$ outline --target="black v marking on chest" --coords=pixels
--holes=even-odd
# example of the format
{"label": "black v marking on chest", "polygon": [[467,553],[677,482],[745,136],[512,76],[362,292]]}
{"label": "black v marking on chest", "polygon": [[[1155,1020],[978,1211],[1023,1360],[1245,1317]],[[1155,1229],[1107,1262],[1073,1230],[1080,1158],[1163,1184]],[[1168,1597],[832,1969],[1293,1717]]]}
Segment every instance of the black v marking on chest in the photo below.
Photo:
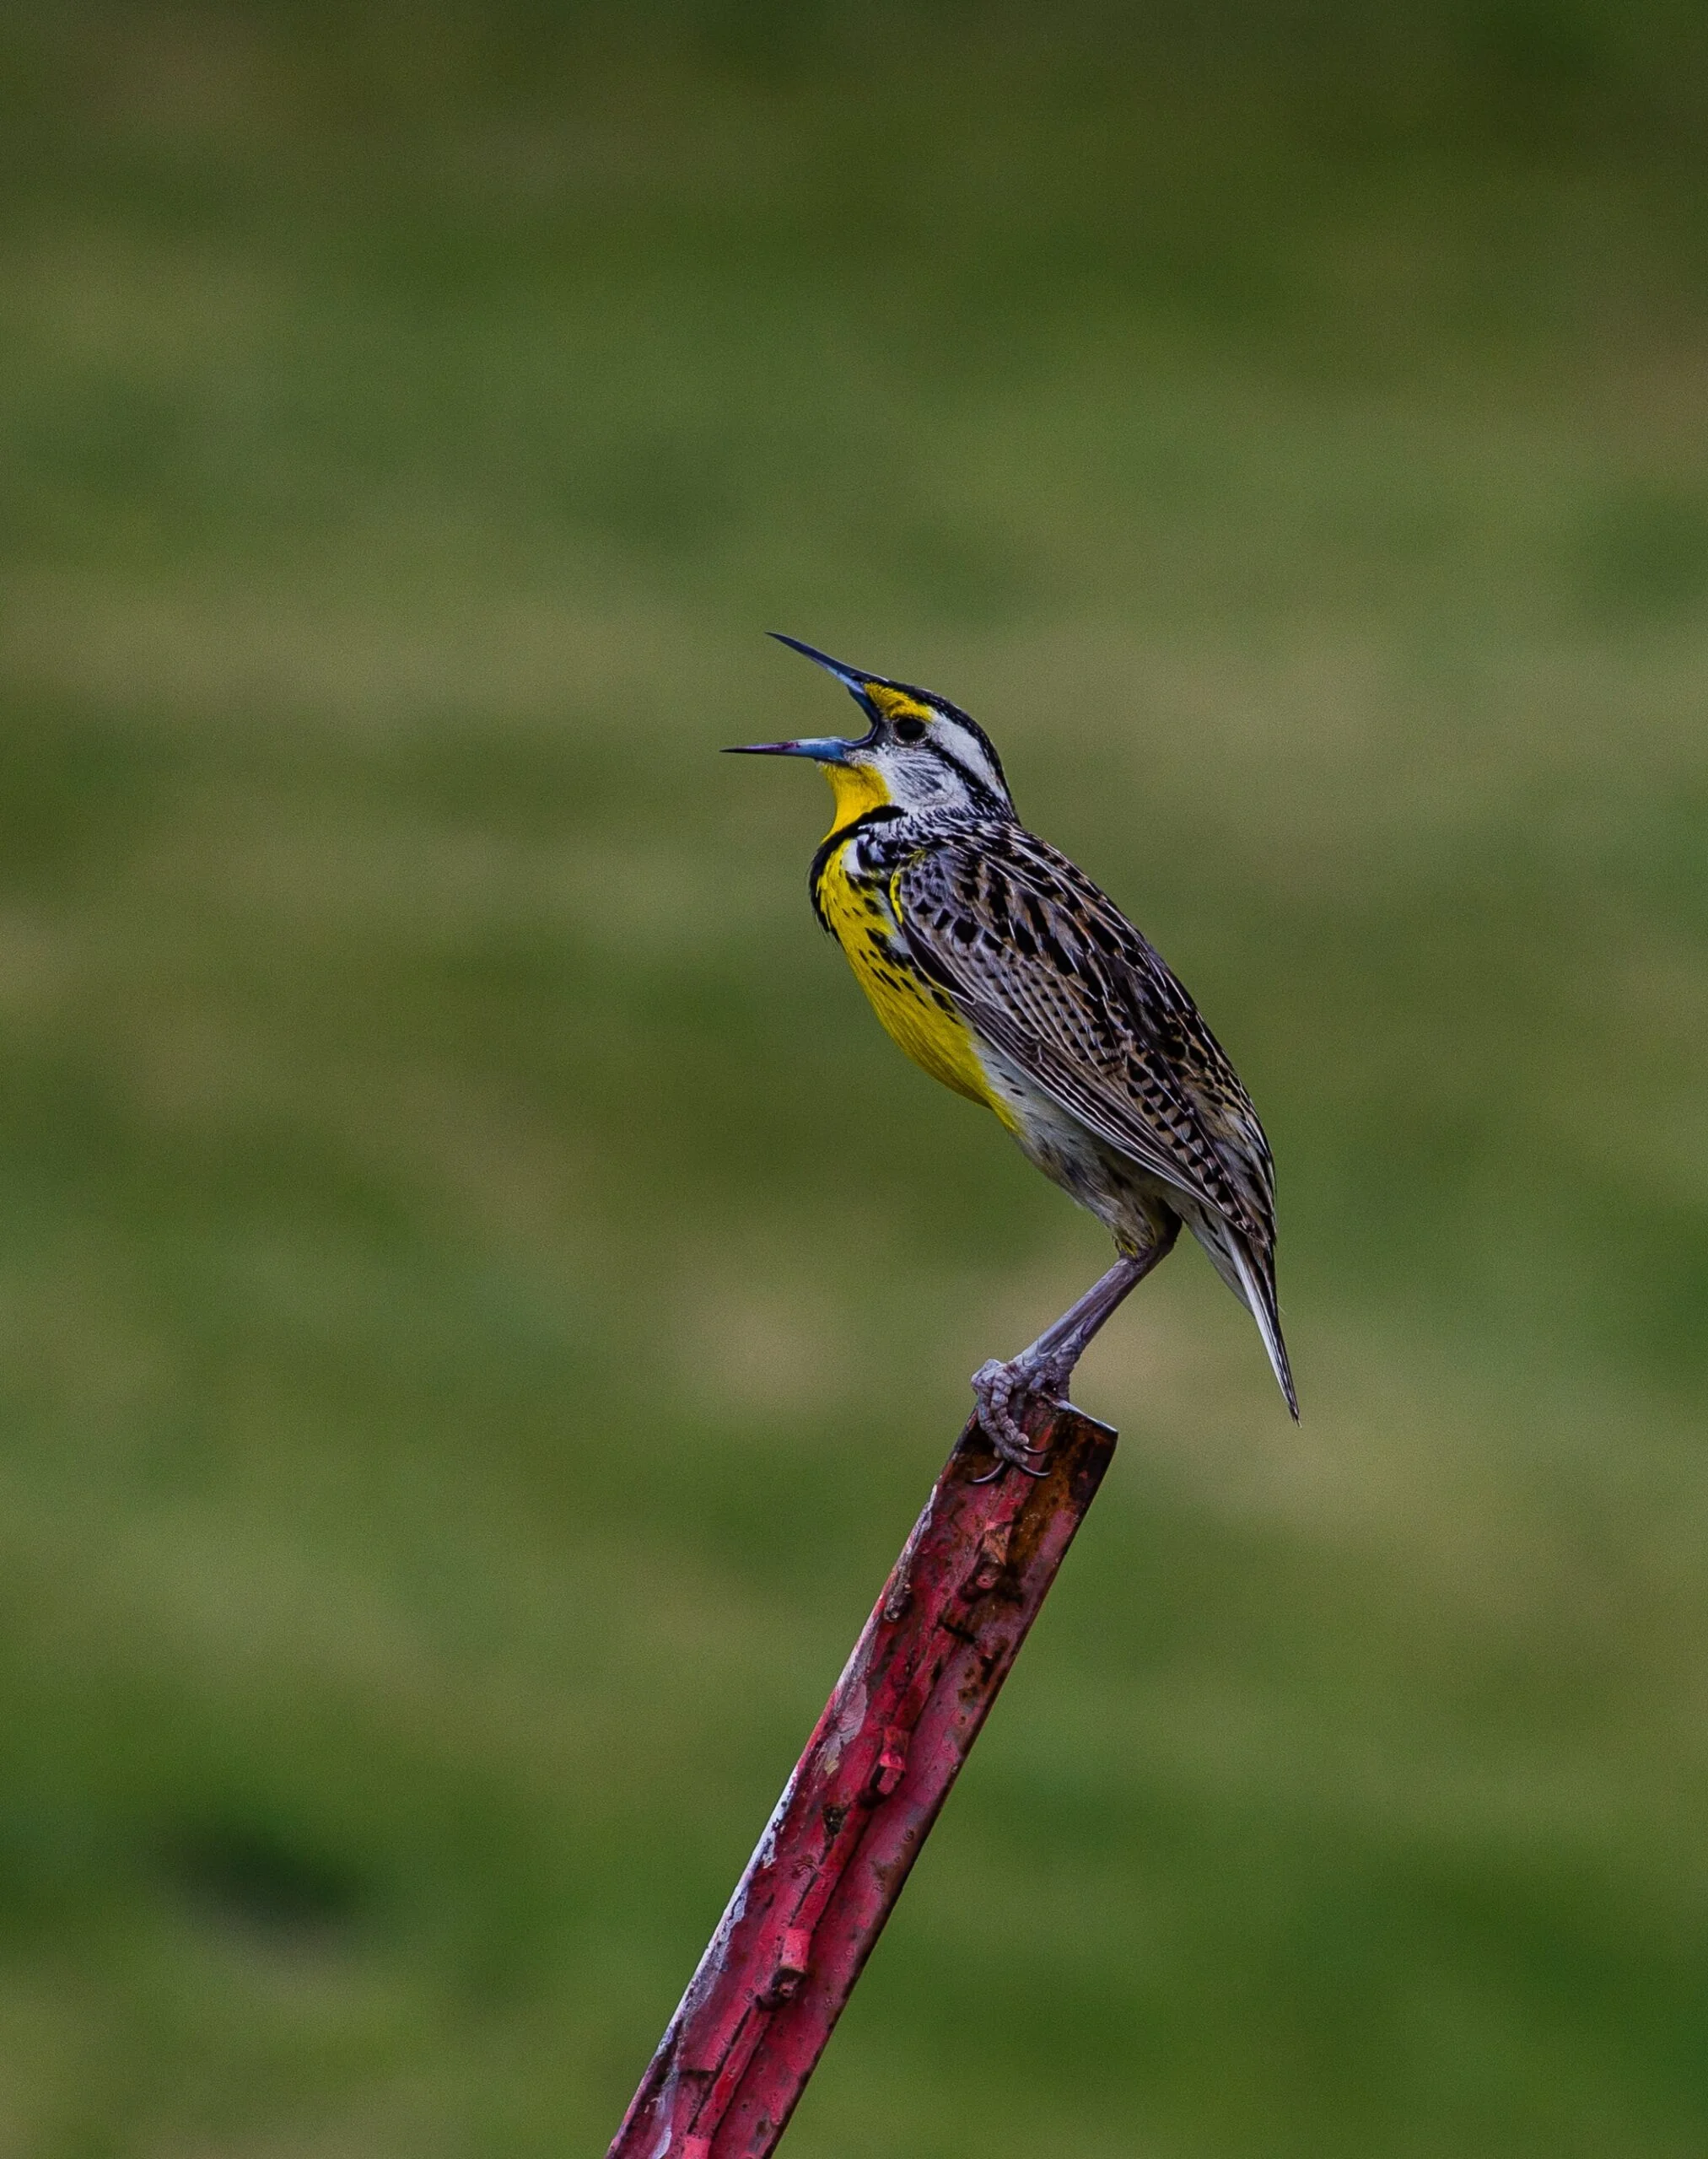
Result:
{"label": "black v marking on chest", "polygon": [[906,813],[897,806],[886,805],[870,809],[828,834],[814,853],[809,870],[809,891],[815,915],[827,934],[834,934],[819,897],[822,883],[832,858],[844,844],[876,826],[901,819]]}

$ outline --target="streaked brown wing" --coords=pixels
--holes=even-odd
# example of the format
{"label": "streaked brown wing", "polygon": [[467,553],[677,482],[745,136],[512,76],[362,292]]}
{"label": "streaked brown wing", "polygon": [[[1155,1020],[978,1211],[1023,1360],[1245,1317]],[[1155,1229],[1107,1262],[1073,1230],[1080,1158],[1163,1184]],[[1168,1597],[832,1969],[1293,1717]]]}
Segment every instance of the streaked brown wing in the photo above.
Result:
{"label": "streaked brown wing", "polygon": [[1216,1211],[1266,1253],[1273,1246],[1273,1171],[1266,1139],[1242,1085],[1183,988],[1134,927],[1067,858],[1016,826],[934,842],[896,874],[892,898],[917,961],[954,999],[965,1017],[1044,1091],[1108,1144],[1160,1178]]}

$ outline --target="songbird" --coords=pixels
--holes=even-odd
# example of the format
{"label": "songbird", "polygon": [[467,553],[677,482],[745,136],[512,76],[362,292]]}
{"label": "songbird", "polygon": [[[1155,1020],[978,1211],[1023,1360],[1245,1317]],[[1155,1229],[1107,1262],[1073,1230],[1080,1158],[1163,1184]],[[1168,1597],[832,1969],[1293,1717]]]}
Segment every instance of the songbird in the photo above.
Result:
{"label": "songbird", "polygon": [[996,749],[978,724],[944,697],[841,663],[794,638],[773,633],[842,682],[869,723],[863,735],[735,746],[738,753],[806,757],[823,767],[835,798],[832,828],[812,858],[808,886],[819,923],[837,940],[887,1032],[928,1074],[996,1114],[1030,1160],[1096,1217],[1114,1238],[1118,1260],[1083,1296],[1016,1358],[987,1362],[972,1379],[979,1422],[1003,1465],[1041,1475],[1040,1455],[1018,1420],[1028,1404],[1060,1403],[1082,1351],[1123,1300],[1172,1248],[1183,1221],[1254,1319],[1290,1413],[1299,1413],[1276,1302],[1274,1166],[1264,1133],[1244,1087],[1190,997],[1145,938],[1070,859],[1021,825]]}

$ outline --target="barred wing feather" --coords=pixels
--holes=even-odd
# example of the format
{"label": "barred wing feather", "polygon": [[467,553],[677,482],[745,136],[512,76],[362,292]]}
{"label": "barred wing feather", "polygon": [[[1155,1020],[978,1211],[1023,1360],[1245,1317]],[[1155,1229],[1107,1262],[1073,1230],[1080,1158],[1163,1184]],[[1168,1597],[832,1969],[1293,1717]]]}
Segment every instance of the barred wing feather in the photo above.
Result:
{"label": "barred wing feather", "polygon": [[1274,1293],[1274,1171],[1266,1138],[1241,1081],[1182,985],[1134,927],[1068,858],[1015,825],[936,838],[905,862],[892,880],[891,899],[916,961],[951,999],[972,1026],[1089,1130],[1179,1194],[1182,1213],[1221,1273],[1256,1319],[1288,1406],[1298,1415]]}
{"label": "barred wing feather", "polygon": [[1182,987],[1143,937],[1077,868],[1044,843],[1010,826],[999,847],[987,836],[938,840],[898,871],[892,896],[915,959],[951,995],[970,1022],[1044,1090],[1111,1145],[1247,1232],[1262,1237],[1270,1228],[1273,1193],[1269,1151],[1253,1109],[1231,1067]]}

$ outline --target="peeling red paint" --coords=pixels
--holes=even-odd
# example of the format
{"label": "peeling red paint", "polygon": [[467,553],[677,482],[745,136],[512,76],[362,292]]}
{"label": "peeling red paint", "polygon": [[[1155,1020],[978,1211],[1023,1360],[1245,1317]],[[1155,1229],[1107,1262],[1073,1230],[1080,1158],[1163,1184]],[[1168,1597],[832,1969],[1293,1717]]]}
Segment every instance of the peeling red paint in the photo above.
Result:
{"label": "peeling red paint", "polygon": [[975,1482],[990,1465],[989,1446],[974,1424],[963,1431],[850,1658],[616,2136],[607,2159],[762,2159],[773,2151],[1104,1474],[1116,1442],[1108,1429],[1066,1410],[1036,1429],[1051,1446],[1047,1475]]}

